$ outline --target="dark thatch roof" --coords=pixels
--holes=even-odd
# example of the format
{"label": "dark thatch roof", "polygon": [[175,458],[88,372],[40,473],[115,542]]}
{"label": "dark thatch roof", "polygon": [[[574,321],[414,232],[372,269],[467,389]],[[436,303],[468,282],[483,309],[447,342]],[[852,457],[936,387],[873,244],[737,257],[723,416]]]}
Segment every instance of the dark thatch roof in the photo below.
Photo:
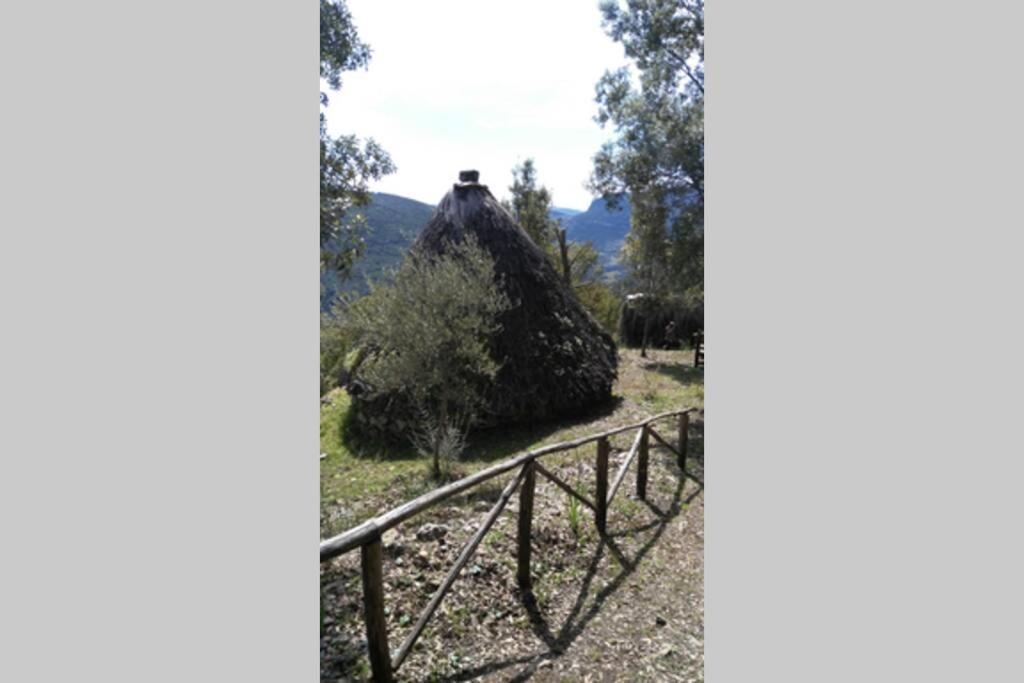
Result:
{"label": "dark thatch roof", "polygon": [[599,326],[556,272],[548,258],[479,180],[476,171],[466,171],[443,199],[411,248],[430,253],[443,253],[447,244],[460,241],[470,233],[495,261],[495,271],[514,306],[500,318],[502,329],[491,346],[495,358],[503,363],[488,401],[485,421],[493,424],[580,414],[610,398],[617,371],[617,351],[611,336]]}

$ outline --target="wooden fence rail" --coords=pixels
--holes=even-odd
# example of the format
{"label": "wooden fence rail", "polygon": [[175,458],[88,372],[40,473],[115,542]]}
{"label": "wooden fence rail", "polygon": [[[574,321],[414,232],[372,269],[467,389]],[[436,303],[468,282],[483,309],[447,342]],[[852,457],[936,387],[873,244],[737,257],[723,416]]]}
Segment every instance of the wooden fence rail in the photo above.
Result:
{"label": "wooden fence rail", "polygon": [[[531,588],[531,544],[536,474],[540,474],[594,510],[597,531],[603,536],[606,532],[607,510],[624,479],[633,460],[638,459],[636,489],[639,499],[646,498],[649,440],[651,436],[677,455],[680,468],[685,477],[689,415],[696,407],[656,415],[643,421],[526,452],[432,491],[320,543],[320,563],[360,547],[365,622],[370,663],[375,681],[386,683],[393,680],[393,673],[400,667],[452,585],[517,489],[520,495],[517,542],[517,582],[525,591]],[[386,531],[437,503],[518,467],[519,471],[505,488],[480,527],[464,547],[451,569],[439,586],[393,658],[388,645],[383,588],[383,552],[381,538]],[[591,501],[540,464],[539,457],[573,449],[592,442],[597,442],[595,500]],[[609,437],[633,430],[639,430],[609,490],[608,481]],[[652,423],[673,417],[678,420],[678,445],[674,447],[651,427]]]}

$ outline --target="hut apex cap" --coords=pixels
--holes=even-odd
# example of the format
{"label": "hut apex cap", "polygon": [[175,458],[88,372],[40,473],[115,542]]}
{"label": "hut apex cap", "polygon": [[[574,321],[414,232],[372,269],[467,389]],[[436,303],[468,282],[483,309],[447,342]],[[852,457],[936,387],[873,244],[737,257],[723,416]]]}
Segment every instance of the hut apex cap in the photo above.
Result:
{"label": "hut apex cap", "polygon": [[459,182],[454,184],[454,189],[469,188],[481,188],[486,190],[488,187],[479,183],[479,171],[475,170],[464,170],[459,172]]}

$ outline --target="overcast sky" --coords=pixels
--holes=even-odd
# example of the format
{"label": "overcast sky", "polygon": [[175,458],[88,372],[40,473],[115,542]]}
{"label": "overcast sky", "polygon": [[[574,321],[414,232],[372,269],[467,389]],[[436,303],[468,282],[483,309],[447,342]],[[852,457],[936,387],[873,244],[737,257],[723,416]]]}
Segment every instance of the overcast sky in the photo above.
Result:
{"label": "overcast sky", "polygon": [[585,210],[592,197],[583,185],[590,174],[593,154],[611,134],[593,122],[595,84],[605,70],[625,64],[622,48],[603,33],[597,0],[519,0],[515,2],[487,2],[464,0],[347,0],[360,36],[374,52],[368,70],[345,73],[340,92],[329,92],[328,127],[331,134],[348,133],[374,138],[390,153],[399,170],[374,185],[372,189],[436,204],[455,180],[460,169],[476,168],[497,198],[506,196],[513,166],[529,156],[535,159],[540,181],[550,189],[556,206]]}

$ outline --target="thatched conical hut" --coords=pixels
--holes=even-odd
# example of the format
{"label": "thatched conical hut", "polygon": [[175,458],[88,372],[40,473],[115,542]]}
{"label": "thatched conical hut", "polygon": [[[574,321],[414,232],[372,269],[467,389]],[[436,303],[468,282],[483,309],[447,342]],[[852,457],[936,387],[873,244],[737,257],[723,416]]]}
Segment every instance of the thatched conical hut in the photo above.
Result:
{"label": "thatched conical hut", "polygon": [[479,180],[477,171],[462,171],[459,180],[445,196],[411,248],[431,253],[443,253],[447,244],[460,241],[470,233],[495,261],[495,271],[514,306],[499,318],[502,328],[492,347],[495,358],[503,363],[488,401],[484,421],[494,424],[581,414],[611,398],[611,390],[617,374],[617,350],[612,339],[589,314],[555,270],[548,258]]}

